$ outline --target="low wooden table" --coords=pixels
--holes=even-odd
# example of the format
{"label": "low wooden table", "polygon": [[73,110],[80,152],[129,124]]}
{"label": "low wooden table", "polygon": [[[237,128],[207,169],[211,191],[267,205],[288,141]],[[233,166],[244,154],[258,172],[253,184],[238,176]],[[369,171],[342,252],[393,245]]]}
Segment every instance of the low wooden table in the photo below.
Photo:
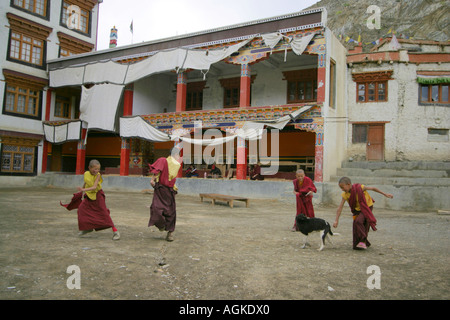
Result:
{"label": "low wooden table", "polygon": [[233,201],[243,201],[246,203],[246,207],[248,207],[249,203],[249,199],[244,197],[240,197],[227,195],[217,194],[211,194],[207,193],[209,194],[200,194],[201,202],[203,202],[203,198],[207,198],[212,199],[212,204],[215,205],[215,201],[217,200],[227,202],[230,207],[233,208]]}

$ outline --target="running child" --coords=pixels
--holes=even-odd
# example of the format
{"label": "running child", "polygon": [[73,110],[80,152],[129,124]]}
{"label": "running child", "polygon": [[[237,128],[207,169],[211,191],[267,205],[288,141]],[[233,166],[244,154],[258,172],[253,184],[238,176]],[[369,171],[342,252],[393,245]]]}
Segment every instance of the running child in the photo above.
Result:
{"label": "running child", "polygon": [[353,215],[353,249],[366,249],[371,245],[367,238],[371,227],[373,231],[377,231],[376,226],[377,221],[372,213],[374,201],[367,191],[374,191],[383,195],[388,198],[393,198],[393,194],[388,194],[383,192],[377,188],[365,186],[357,183],[352,184],[350,178],[344,177],[339,180],[339,186],[343,192],[341,202],[337,210],[336,217],[333,227],[337,229],[339,218],[345,203],[347,200]]}
{"label": "running child", "polygon": [[[102,184],[103,180],[100,171],[101,166],[99,161],[95,160],[91,160],[89,164],[89,170],[84,173],[84,182],[83,187],[79,187],[77,188],[79,192],[75,194],[70,203],[65,205],[60,204],[70,210],[77,208],[78,210],[78,215],[79,237],[93,231],[97,231],[105,229],[112,228],[113,234],[112,240],[120,240],[120,235],[110,216],[110,211],[106,206],[105,199],[105,195],[102,189]],[[85,193],[83,200],[83,192]]]}

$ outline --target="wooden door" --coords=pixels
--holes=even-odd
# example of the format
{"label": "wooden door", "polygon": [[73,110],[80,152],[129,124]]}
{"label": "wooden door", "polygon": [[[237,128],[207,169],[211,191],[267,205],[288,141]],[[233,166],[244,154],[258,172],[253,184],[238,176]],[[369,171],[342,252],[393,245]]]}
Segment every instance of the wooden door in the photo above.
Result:
{"label": "wooden door", "polygon": [[53,144],[52,147],[52,155],[51,160],[50,171],[60,172],[62,168],[62,146],[61,144],[57,145]]}
{"label": "wooden door", "polygon": [[368,127],[367,140],[366,155],[366,159],[369,161],[384,160],[384,124],[370,124]]}

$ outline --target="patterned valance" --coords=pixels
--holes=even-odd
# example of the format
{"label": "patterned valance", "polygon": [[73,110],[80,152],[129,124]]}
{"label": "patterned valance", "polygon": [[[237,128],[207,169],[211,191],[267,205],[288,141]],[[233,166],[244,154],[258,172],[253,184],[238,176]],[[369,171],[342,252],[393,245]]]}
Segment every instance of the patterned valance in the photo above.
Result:
{"label": "patterned valance", "polygon": [[421,84],[435,84],[450,83],[450,71],[418,71],[417,74],[417,82]]}

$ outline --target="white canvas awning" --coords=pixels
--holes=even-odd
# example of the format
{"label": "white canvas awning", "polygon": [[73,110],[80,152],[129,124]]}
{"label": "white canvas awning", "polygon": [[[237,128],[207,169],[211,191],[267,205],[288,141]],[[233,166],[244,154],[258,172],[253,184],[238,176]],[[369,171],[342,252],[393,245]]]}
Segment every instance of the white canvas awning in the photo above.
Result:
{"label": "white canvas awning", "polygon": [[46,142],[47,141],[55,144],[62,143],[69,141],[78,141],[81,137],[81,133],[82,123],[79,119],[75,121],[73,121],[60,124],[53,124],[43,123],[43,129]]}
{"label": "white canvas awning", "polygon": [[168,50],[160,51],[146,59],[139,62],[127,65],[118,63],[113,61],[104,62],[101,61],[84,65],[64,68],[49,71],[50,87],[57,87],[73,85],[94,84],[108,83],[125,85],[151,75],[163,72],[175,70],[177,71],[186,69],[209,70],[211,65],[228,57],[252,40],[252,38],[242,41],[237,44],[224,48],[207,50],[203,49],[197,49],[179,48]]}
{"label": "white canvas awning", "polygon": [[[59,87],[73,85],[94,84],[109,83],[126,85],[153,74],[175,70],[193,69],[206,71],[210,69],[211,65],[220,61],[228,57],[251,41],[253,37],[231,46],[217,49],[202,49],[178,48],[168,50],[160,51],[146,59],[136,63],[130,64],[123,64],[112,61],[100,61],[84,65],[74,66],[49,71],[49,79],[50,87]],[[298,55],[302,54],[316,33],[312,33],[302,37],[294,38],[290,43],[292,50]],[[280,40],[285,36],[278,32],[261,35],[266,45],[273,49]]]}
{"label": "white canvas awning", "polygon": [[265,127],[269,127],[281,130],[292,120],[296,119],[302,114],[309,110],[313,106],[304,106],[295,111],[290,114],[271,121],[246,121],[242,128],[238,128],[234,134],[225,137],[213,139],[193,139],[189,137],[186,137],[181,134],[175,134],[169,135],[159,130],[148,123],[139,116],[129,117],[120,117],[120,136],[123,138],[139,138],[150,141],[157,142],[163,142],[179,140],[192,144],[211,146],[219,145],[233,140],[238,137],[249,140],[256,140],[261,138]]}

